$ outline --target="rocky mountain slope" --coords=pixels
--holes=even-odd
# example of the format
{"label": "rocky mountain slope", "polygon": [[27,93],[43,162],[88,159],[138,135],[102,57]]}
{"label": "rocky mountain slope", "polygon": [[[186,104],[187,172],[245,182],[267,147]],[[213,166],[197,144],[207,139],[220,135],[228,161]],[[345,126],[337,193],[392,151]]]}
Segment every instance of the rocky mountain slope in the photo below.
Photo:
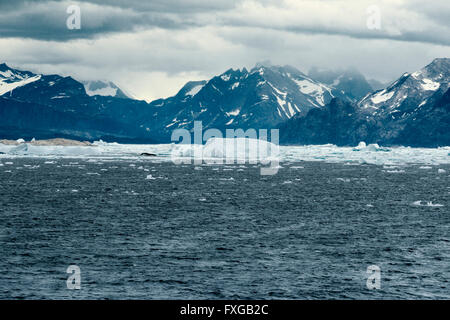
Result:
{"label": "rocky mountain slope", "polygon": [[340,145],[354,145],[360,141],[385,145],[400,145],[433,147],[450,145],[449,83],[450,75],[450,58],[441,58],[434,61],[419,71],[410,74],[406,73],[386,88],[369,94],[357,103],[333,100],[327,108],[312,111],[305,117],[301,118],[297,117],[288,121],[280,126],[282,143],[295,144],[311,144],[334,143]]}
{"label": "rocky mountain slope", "polygon": [[0,138],[45,139],[59,137],[82,140],[99,140],[141,143],[170,142],[171,133],[178,128],[192,129],[194,121],[202,121],[204,129],[263,129],[280,128],[281,144],[323,144],[354,145],[361,141],[383,145],[439,146],[450,145],[449,97],[450,59],[441,57],[418,71],[410,74],[406,73],[387,87],[373,92],[368,82],[357,70],[327,71],[312,69],[307,75],[292,67],[258,64],[252,69],[231,69],[209,80],[188,82],[174,97],[156,100],[150,103],[135,100],[111,82],[80,82],[70,77],[62,77],[58,75],[42,75],[10,68],[5,64],[0,64]]}

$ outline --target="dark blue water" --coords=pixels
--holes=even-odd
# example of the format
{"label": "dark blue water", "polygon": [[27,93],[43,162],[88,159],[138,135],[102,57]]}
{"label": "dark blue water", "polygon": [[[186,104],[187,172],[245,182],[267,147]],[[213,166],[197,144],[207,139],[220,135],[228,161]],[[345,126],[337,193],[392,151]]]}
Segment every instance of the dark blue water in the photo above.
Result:
{"label": "dark blue water", "polygon": [[[148,160],[136,161],[91,161],[76,159],[55,160],[53,164],[37,159],[2,159],[0,170],[0,298],[51,299],[202,299],[249,298],[262,299],[437,299],[450,298],[450,201],[449,166],[434,167],[428,171],[412,165],[404,169],[405,173],[393,173],[382,166],[331,164],[317,162],[285,163],[276,176],[260,176],[258,167],[250,166],[180,166]],[[69,290],[66,286],[66,268],[73,263],[81,268],[81,290]],[[381,290],[370,290],[366,288],[367,266],[376,264],[381,268]],[[445,169],[447,173],[438,173],[438,168]],[[150,173],[154,179],[145,179]]]}

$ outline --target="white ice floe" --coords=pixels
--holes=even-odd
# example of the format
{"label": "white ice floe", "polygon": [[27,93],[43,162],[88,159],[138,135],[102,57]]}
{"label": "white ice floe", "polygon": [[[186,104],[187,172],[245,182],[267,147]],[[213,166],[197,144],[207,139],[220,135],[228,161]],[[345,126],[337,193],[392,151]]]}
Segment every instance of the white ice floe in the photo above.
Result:
{"label": "white ice floe", "polygon": [[218,180],[223,181],[232,181],[236,180],[232,177],[228,178],[221,178]]}
{"label": "white ice floe", "polygon": [[[68,158],[87,159],[91,161],[98,161],[98,159],[129,159],[147,161],[173,161],[172,156],[187,157],[206,157],[226,159],[251,158],[259,158],[260,149],[255,149],[255,145],[261,149],[261,156],[265,158],[278,155],[280,162],[319,161],[331,163],[342,163],[349,165],[371,164],[400,167],[411,164],[415,164],[427,167],[450,164],[450,147],[427,148],[394,147],[386,148],[375,144],[369,145],[361,143],[356,147],[338,147],[332,144],[322,145],[296,146],[275,146],[269,142],[264,141],[259,143],[236,139],[225,139],[223,140],[209,140],[206,145],[183,145],[178,144],[140,145],[109,143],[100,141],[94,142],[93,146],[40,146],[23,143],[19,145],[0,145],[0,159],[8,159],[2,163],[6,165],[15,158],[27,157],[46,158],[53,160],[59,158]],[[158,157],[142,157],[141,153],[155,153]],[[274,154],[268,152],[273,148]],[[233,150],[237,145],[237,152]],[[291,167],[292,170],[298,167]]]}
{"label": "white ice floe", "polygon": [[352,150],[357,151],[388,151],[391,149],[381,147],[377,144],[371,144],[367,145],[365,142],[361,142]]}
{"label": "white ice floe", "polygon": [[101,141],[95,141],[92,146],[43,146],[24,143],[17,145],[5,145],[0,143],[0,154],[0,158],[29,157],[60,158],[80,158],[89,159],[90,162],[97,162],[96,158],[120,158],[124,159],[137,157],[144,159],[141,155],[143,153],[149,153],[158,155],[157,157],[145,157],[145,159],[157,159],[159,155],[167,158],[170,156],[170,151],[173,146],[169,144],[155,145],[136,145],[128,144],[108,143]]}
{"label": "white ice floe", "polygon": [[388,173],[405,173],[405,170],[382,170]]}
{"label": "white ice floe", "polygon": [[417,206],[434,207],[444,207],[444,205],[440,204],[435,204],[431,201],[426,201],[428,202],[422,201],[418,200],[420,201],[416,201],[412,203],[412,205]]}
{"label": "white ice floe", "polygon": [[15,155],[44,156],[48,155],[57,156],[74,156],[87,155],[85,156],[94,155],[99,155],[99,150],[93,147],[85,146],[81,147],[75,146],[38,146],[25,143],[22,143],[16,146],[9,146],[3,147],[0,144],[0,150],[10,155]]}

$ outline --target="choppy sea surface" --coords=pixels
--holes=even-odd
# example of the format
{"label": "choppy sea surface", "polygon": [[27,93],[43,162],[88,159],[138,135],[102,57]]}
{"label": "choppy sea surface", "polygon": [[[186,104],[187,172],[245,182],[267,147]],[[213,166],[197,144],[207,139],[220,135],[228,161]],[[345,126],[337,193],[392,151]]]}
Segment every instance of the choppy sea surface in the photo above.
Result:
{"label": "choppy sea surface", "polygon": [[[259,165],[244,164],[222,165],[176,165],[164,158],[75,156],[11,155],[0,155],[0,299],[349,299],[450,299],[450,167],[447,149],[420,162],[411,156],[396,158],[382,150],[361,160],[360,154],[340,158],[338,147],[329,161],[318,153],[304,152],[306,161],[302,161],[298,151],[286,152],[275,175],[261,177]],[[66,268],[75,264],[81,269],[81,290],[68,290]],[[381,289],[367,289],[367,266],[378,265],[381,271]],[[410,154],[420,155],[420,151],[409,149]]]}

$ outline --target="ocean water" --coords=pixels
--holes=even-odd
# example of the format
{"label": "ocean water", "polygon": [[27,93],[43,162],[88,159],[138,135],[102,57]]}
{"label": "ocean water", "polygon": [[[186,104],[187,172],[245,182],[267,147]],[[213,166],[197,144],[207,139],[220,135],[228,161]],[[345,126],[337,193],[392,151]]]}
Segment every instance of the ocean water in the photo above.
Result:
{"label": "ocean water", "polygon": [[[177,165],[160,159],[138,158],[2,157],[0,161],[0,299],[356,299],[450,299],[450,164],[372,164],[368,163],[283,160],[277,175],[261,177],[258,165]],[[68,265],[78,265],[81,271],[81,290],[69,290],[66,285]],[[366,287],[369,265],[378,265],[381,271],[381,289],[372,291]]]}

